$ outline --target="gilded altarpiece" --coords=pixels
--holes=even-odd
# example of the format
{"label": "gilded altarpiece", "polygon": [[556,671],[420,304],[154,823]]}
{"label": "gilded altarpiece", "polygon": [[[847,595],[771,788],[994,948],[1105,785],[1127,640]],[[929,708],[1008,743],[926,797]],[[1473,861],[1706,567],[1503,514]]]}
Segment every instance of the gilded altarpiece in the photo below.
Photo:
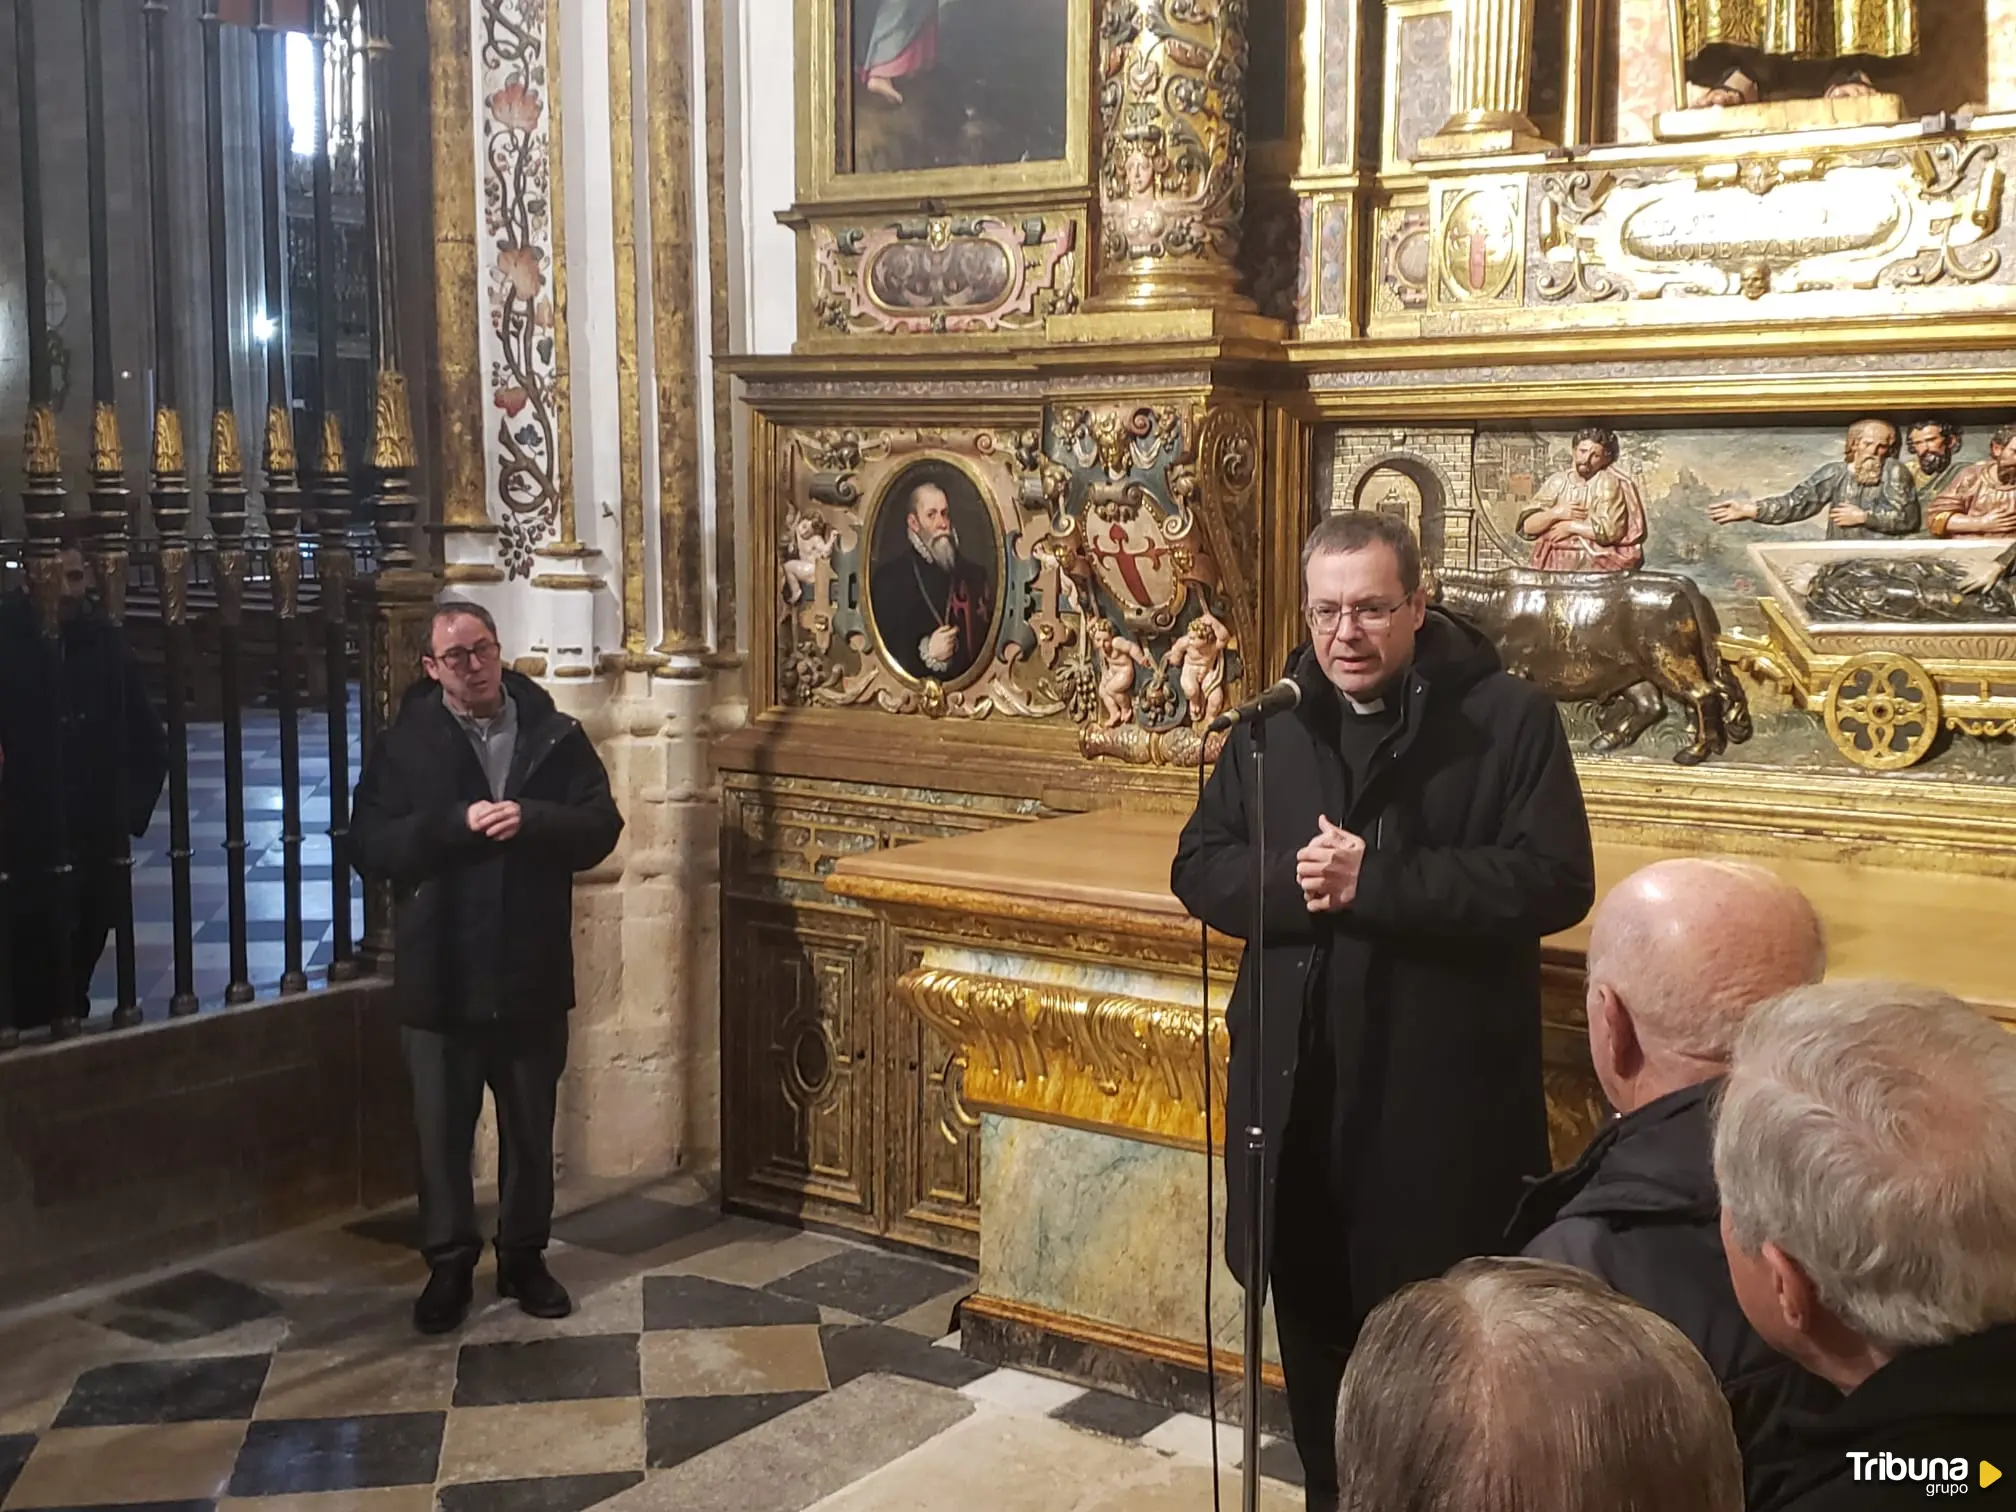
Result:
{"label": "gilded altarpiece", "polygon": [[[1998,452],[2016,411],[2011,168],[2016,141],[2016,7],[1988,0],[1972,31],[1946,17],[1898,84],[1900,106],[1777,98],[1709,119],[1680,77],[1666,0],[1104,1],[1068,8],[1062,111],[1044,85],[1004,105],[997,68],[948,28],[991,25],[975,6],[805,0],[798,62],[812,102],[799,139],[800,340],[794,356],[743,362],[753,520],[751,724],[725,748],[731,822],[724,855],[730,1197],[972,1253],[979,1121],[1075,1123],[1074,1133],[1197,1150],[1197,1097],[1026,1075],[1027,1065],[1098,1060],[1095,1046],[1176,1010],[1014,972],[1080,969],[972,919],[824,886],[831,858],[1094,808],[1187,810],[1211,715],[1266,686],[1299,633],[1295,552],[1324,510],[1378,509],[1417,529],[1440,602],[1485,624],[1514,668],[1556,694],[1605,844],[1721,849],[2006,875],[2016,820],[2009,751],[2016,692]],[[1554,1155],[1570,1158],[1605,1116],[1584,1047],[1579,946],[1548,946],[1543,1030]],[[1026,1179],[1055,1149],[1022,1129]],[[1016,45],[1050,69],[1041,26]],[[1151,224],[1181,232],[1167,245],[1124,232]],[[1471,10],[1531,24],[1465,28]]]}
{"label": "gilded altarpiece", "polygon": [[1286,630],[1263,616],[1267,406],[1261,398],[1190,374],[1151,374],[1125,388],[1061,375],[1048,384],[901,385],[885,376],[843,384],[751,376],[747,387],[757,463],[757,530],[772,554],[755,641],[755,718],[737,742],[723,850],[725,991],[724,1080],[730,1200],[971,1255],[977,1230],[979,1119],[962,1103],[960,1049],[900,1000],[897,983],[925,968],[926,941],[822,886],[835,858],[1108,802],[1169,805],[1211,751],[1201,727],[1249,693],[1257,668],[1280,658]]}

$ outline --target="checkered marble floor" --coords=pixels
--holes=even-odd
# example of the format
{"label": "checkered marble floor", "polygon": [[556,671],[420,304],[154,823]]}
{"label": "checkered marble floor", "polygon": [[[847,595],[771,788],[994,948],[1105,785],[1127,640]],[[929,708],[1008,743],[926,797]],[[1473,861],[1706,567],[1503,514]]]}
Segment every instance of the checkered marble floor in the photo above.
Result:
{"label": "checkered marble floor", "polygon": [[[261,997],[276,995],[285,960],[280,723],[275,710],[252,708],[243,715],[249,977]],[[221,722],[188,726],[195,990],[203,1008],[221,1006],[229,977],[224,738]],[[312,984],[318,983],[332,956],[338,892],[332,879],[329,826],[331,770],[328,757],[326,713],[318,709],[300,716],[303,960]],[[137,990],[147,1018],[165,1017],[174,986],[172,872],[169,856],[170,806],[165,788],[148,832],[132,846]],[[109,940],[92,982],[93,1019],[110,1014],[116,1002],[116,960]],[[348,780],[353,786],[359,769],[359,708],[354,687],[351,696]],[[347,881],[353,944],[362,934],[362,892],[353,874]]]}
{"label": "checkered marble floor", "polygon": [[[460,1334],[432,1341],[410,1331],[409,1305],[425,1271],[410,1249],[410,1209],[301,1230],[120,1291],[86,1294],[0,1320],[0,1510],[88,1508],[188,1512],[262,1508],[277,1512],[652,1512],[876,1512],[943,1507],[1003,1512],[1173,1512],[1210,1506],[1210,1427],[1201,1420],[966,1359],[951,1328],[971,1278],[959,1269],[719,1213],[707,1185],[687,1177],[639,1189],[574,1193],[549,1258],[578,1301],[572,1318],[541,1323],[496,1300],[488,1262],[478,1276],[478,1307]],[[1299,1471],[1288,1445],[1267,1443],[1265,1508],[1294,1512]],[[1236,1499],[1237,1434],[1220,1434],[1227,1500]]]}

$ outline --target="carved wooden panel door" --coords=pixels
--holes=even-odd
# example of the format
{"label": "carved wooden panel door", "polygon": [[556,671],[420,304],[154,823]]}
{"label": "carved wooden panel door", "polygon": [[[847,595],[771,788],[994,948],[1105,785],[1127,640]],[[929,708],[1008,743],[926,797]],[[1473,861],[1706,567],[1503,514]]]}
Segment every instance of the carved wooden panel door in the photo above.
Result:
{"label": "carved wooden panel door", "polygon": [[[893,1004],[887,1020],[887,1189],[890,1200],[889,1236],[911,1243],[978,1258],[980,1157],[979,1118],[960,1101],[961,1071],[957,1049],[916,1016]],[[900,950],[905,970],[919,962],[916,950]]]}
{"label": "carved wooden panel door", "polygon": [[724,1140],[730,1196],[796,1217],[807,1200],[871,1222],[878,1212],[879,1163],[874,1154],[876,1023],[869,1006],[880,998],[879,927],[872,918],[844,910],[805,909],[731,898],[724,917]]}

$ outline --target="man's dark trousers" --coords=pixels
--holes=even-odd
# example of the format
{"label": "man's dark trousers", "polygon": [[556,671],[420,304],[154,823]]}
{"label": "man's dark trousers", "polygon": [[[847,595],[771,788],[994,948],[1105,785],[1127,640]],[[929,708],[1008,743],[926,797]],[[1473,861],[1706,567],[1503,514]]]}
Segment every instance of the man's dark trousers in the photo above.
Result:
{"label": "man's dark trousers", "polygon": [[1350,1294],[1346,1256],[1349,1251],[1348,1227],[1328,1183],[1320,1142],[1330,1109],[1320,1059],[1315,1060],[1298,1077],[1295,1114],[1284,1137],[1273,1253],[1270,1257],[1270,1291],[1294,1442],[1303,1465],[1306,1512],[1337,1512],[1339,1485],[1335,1456],[1336,1410],[1343,1373],[1363,1322]]}
{"label": "man's dark trousers", "polygon": [[406,1027],[400,1032],[413,1089],[419,1149],[421,1248],[430,1265],[477,1263],[483,1247],[475,1210],[472,1171],[473,1144],[486,1084],[495,1100],[499,1142],[499,1209],[496,1245],[500,1258],[544,1251],[549,1241],[554,1198],[553,1139],[558,1087],[567,1056],[568,1027],[565,1015],[434,1030]]}

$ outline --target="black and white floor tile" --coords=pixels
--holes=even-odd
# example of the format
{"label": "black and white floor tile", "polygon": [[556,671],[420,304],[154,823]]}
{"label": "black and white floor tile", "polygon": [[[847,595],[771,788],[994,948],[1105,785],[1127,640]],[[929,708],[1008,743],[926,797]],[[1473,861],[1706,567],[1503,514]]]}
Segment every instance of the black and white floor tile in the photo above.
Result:
{"label": "black and white floor tile", "polygon": [[[1210,1426],[1200,1419],[967,1359],[952,1328],[972,1277],[962,1270],[718,1213],[704,1185],[684,1179],[588,1201],[559,1220],[551,1261],[580,1303],[570,1319],[541,1323],[496,1300],[487,1265],[479,1277],[479,1305],[459,1335],[427,1340],[410,1331],[409,1303],[425,1270],[403,1243],[411,1216],[400,1212],[296,1232],[139,1285],[0,1318],[0,1510],[94,1508],[110,1512],[448,1512],[706,1512],[793,1512],[942,1506],[1156,1512],[1209,1505]],[[1268,1441],[1269,1512],[1299,1507],[1293,1450]],[[1240,1455],[1237,1430],[1220,1428],[1220,1463],[1232,1473]]]}

